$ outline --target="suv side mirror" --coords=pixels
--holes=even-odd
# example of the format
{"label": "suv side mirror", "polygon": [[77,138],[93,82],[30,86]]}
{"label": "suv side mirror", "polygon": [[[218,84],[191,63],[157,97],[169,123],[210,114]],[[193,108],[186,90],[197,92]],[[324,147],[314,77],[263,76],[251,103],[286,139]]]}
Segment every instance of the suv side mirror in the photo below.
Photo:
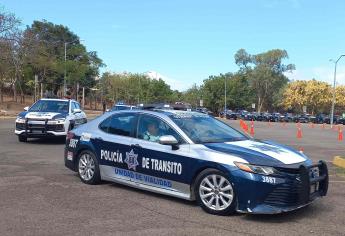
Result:
{"label": "suv side mirror", "polygon": [[24,111],[28,111],[29,110],[29,106],[25,106],[27,107],[24,107]]}
{"label": "suv side mirror", "polygon": [[77,109],[73,109],[73,113],[76,114],[77,113],[81,113],[81,109],[75,108]]}
{"label": "suv side mirror", "polygon": [[171,145],[173,150],[177,150],[179,148],[178,146],[178,142],[176,138],[174,136],[170,135],[164,135],[159,138],[159,143],[163,145]]}

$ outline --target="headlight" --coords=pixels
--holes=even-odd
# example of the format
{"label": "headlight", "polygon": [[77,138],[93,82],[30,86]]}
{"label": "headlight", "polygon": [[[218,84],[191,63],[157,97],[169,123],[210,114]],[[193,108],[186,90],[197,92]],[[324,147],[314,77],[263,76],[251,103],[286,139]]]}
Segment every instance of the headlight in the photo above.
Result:
{"label": "headlight", "polygon": [[25,123],[25,118],[17,116],[16,121],[16,123]]}
{"label": "headlight", "polygon": [[62,123],[65,122],[66,118],[56,118],[52,120],[56,122],[58,123]]}
{"label": "headlight", "polygon": [[251,165],[251,164],[244,163],[238,162],[234,162],[235,165],[240,169],[247,172],[254,173],[258,174],[265,175],[277,174],[278,172],[275,168],[266,166]]}

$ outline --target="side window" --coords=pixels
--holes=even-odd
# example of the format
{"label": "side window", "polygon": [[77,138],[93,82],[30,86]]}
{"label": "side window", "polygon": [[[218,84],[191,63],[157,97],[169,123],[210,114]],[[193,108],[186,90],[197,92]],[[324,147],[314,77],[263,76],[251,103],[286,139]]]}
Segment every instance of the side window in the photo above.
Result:
{"label": "side window", "polygon": [[159,138],[164,135],[171,135],[175,137],[181,145],[184,141],[179,134],[166,123],[160,119],[153,116],[146,115],[142,115],[139,120],[137,136],[137,138],[142,139],[149,141],[155,142],[159,142]]}
{"label": "side window", "polygon": [[105,132],[108,132],[108,129],[110,125],[111,121],[111,118],[113,117],[109,117],[102,122],[101,123],[99,126],[100,129]]}
{"label": "side window", "polygon": [[72,114],[75,108],[76,108],[75,103],[76,102],[71,102],[71,110]]}
{"label": "side window", "polygon": [[80,104],[76,102],[74,102],[75,107],[76,109],[80,109],[81,110]]}
{"label": "side window", "polygon": [[119,115],[113,115],[111,118],[111,120],[108,129],[108,133],[117,135],[126,136],[133,136],[135,128],[136,128],[136,117],[138,117],[134,114],[123,114]]}

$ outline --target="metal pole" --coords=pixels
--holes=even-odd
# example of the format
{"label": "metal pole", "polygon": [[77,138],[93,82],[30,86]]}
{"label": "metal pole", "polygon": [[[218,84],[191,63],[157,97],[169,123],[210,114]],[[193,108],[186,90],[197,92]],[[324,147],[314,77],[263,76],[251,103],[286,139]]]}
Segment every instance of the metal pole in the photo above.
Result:
{"label": "metal pole", "polygon": [[82,106],[84,110],[85,107],[85,87],[83,87],[82,92]]}
{"label": "metal pole", "polygon": [[336,81],[336,77],[337,63],[338,61],[335,62],[334,74],[333,89],[332,107],[331,108],[331,116],[330,120],[331,128],[333,127],[333,119],[334,115],[335,99],[335,91]]}
{"label": "metal pole", "polygon": [[66,94],[66,56],[67,58],[66,52],[67,42],[65,42],[64,45],[64,79],[63,83],[64,81],[63,86],[63,95],[65,98]]}
{"label": "metal pole", "polygon": [[334,73],[333,90],[333,96],[332,100],[331,115],[330,120],[331,128],[333,127],[334,111],[335,103],[336,87],[336,76],[337,68],[337,64],[340,59],[345,56],[345,55],[341,55],[334,63],[335,63]]}
{"label": "metal pole", "polygon": [[41,82],[40,96],[41,100],[43,97],[43,82]]}
{"label": "metal pole", "polygon": [[37,100],[37,87],[38,77],[36,74],[34,77],[34,83],[35,81],[34,86],[34,102],[38,101]]}
{"label": "metal pole", "polygon": [[224,109],[224,116],[226,119],[226,114],[227,100],[226,102],[227,98],[227,88],[226,79],[226,75],[225,77],[225,94]]}

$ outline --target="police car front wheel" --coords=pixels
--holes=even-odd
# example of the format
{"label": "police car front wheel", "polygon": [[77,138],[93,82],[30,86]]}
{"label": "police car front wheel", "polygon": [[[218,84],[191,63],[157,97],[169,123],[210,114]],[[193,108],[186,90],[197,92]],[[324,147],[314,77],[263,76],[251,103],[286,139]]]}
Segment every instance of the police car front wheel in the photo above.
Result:
{"label": "police car front wheel", "polygon": [[200,173],[200,174],[196,180],[196,187],[195,192],[197,201],[202,208],[207,212],[212,214],[221,215],[227,215],[232,214],[235,210],[236,206],[235,193],[234,189],[228,177],[222,172],[218,170],[214,169],[208,169]]}
{"label": "police car front wheel", "polygon": [[99,166],[97,160],[95,156],[92,152],[87,151],[83,151],[79,156],[78,163],[78,173],[81,180],[83,182],[87,184],[98,184],[100,181],[100,175]]}

